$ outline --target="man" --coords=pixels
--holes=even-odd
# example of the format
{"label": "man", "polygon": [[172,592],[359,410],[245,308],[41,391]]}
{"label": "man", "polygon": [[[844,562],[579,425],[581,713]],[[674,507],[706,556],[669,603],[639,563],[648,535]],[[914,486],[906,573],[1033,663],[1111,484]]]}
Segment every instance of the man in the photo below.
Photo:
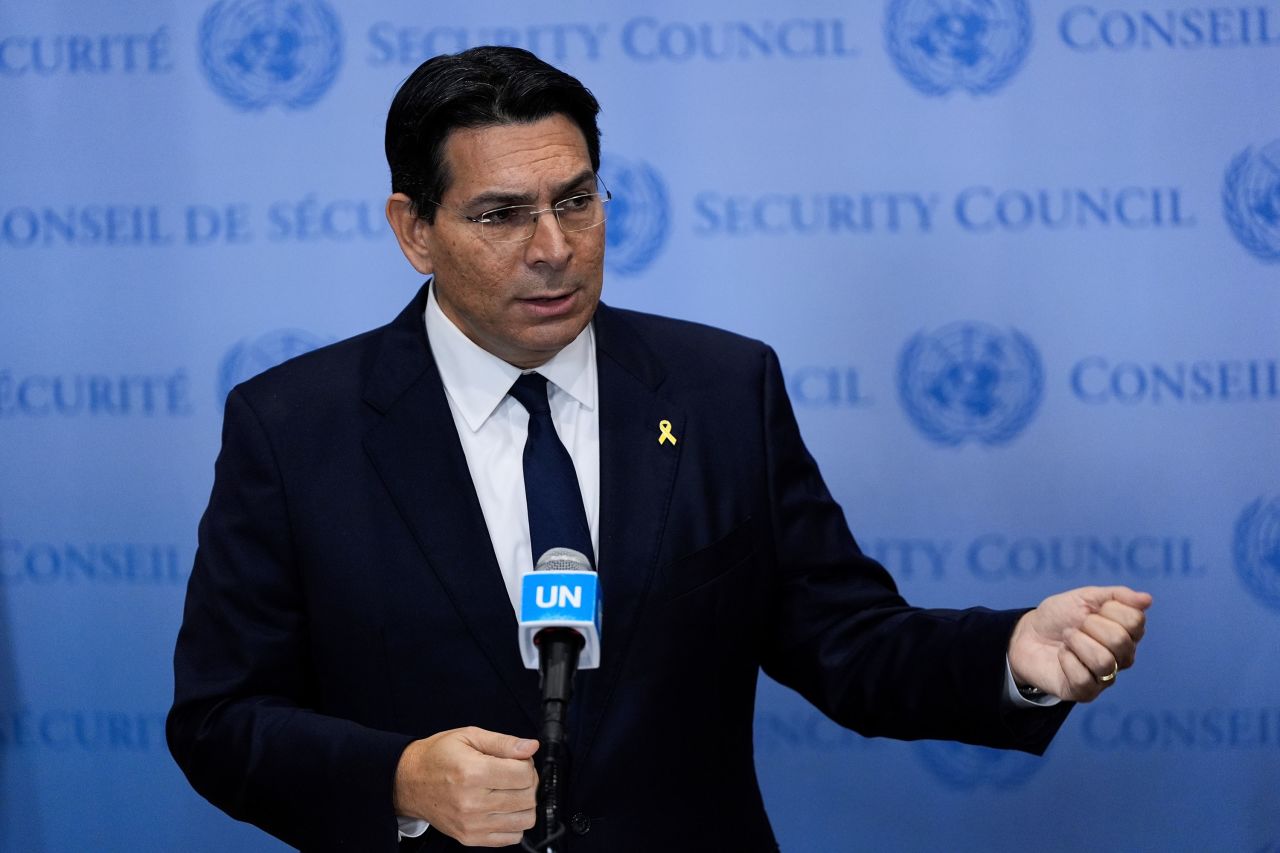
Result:
{"label": "man", "polygon": [[[534,820],[538,677],[521,667],[511,598],[536,556],[540,483],[525,477],[521,456],[539,418],[550,417],[580,490],[573,511],[599,568],[605,619],[601,669],[579,674],[571,719],[572,776],[564,811],[572,833],[557,850],[776,850],[752,766],[752,723],[756,679],[761,668],[841,723],[869,735],[942,738],[1042,752],[1073,700],[1091,700],[1132,662],[1150,597],[1121,587],[1064,592],[1029,612],[927,611],[907,607],[883,568],[861,555],[800,439],[773,351],[757,342],[705,327],[601,306],[607,191],[599,183],[598,104],[580,82],[516,48],[479,48],[425,62],[402,86],[388,116],[386,145],[393,186],[386,213],[405,256],[430,284],[386,327],[293,360],[238,387],[228,398],[223,441],[175,657],[176,695],[167,730],[172,751],[197,790],[231,814],[304,849],[396,850],[515,845]],[[546,377],[546,400],[530,402],[522,388],[541,385]]]}

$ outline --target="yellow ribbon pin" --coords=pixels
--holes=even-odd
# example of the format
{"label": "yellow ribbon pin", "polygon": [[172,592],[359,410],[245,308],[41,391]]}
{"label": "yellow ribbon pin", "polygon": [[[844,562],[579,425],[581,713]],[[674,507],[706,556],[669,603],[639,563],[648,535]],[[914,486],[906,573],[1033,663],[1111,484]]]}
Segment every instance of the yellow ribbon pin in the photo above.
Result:
{"label": "yellow ribbon pin", "polygon": [[660,434],[658,441],[660,445],[668,441],[674,446],[677,442],[676,437],[672,434],[671,429],[672,423],[668,420],[664,419],[659,422]]}

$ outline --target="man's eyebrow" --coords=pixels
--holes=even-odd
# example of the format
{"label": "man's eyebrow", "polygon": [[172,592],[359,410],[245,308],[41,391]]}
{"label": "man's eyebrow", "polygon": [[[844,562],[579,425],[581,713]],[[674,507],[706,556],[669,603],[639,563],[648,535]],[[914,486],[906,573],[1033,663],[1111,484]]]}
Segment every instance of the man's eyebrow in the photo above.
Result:
{"label": "man's eyebrow", "polygon": [[481,207],[487,210],[510,205],[532,204],[536,199],[532,196],[514,191],[500,190],[490,190],[473,197],[461,206],[471,209]]}
{"label": "man's eyebrow", "polygon": [[[537,201],[536,196],[516,191],[504,190],[490,190],[475,196],[462,205],[467,209],[483,208],[487,210],[513,205],[534,205]],[[585,169],[574,177],[555,186],[552,195],[556,201],[572,190],[579,189],[595,178],[595,173],[589,169]]]}
{"label": "man's eyebrow", "polygon": [[560,199],[571,190],[579,189],[589,181],[593,181],[595,177],[595,172],[589,169],[586,169],[573,178],[557,186],[553,194],[555,198]]}

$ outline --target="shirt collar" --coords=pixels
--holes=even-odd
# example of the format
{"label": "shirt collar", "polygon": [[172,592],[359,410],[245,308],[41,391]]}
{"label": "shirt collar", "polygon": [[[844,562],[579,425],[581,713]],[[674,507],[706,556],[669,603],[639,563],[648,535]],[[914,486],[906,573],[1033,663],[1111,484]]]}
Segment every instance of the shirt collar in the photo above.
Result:
{"label": "shirt collar", "polygon": [[[472,432],[478,431],[502,402],[512,385],[523,371],[483,349],[469,338],[444,314],[437,302],[433,285],[430,291],[424,315],[428,341],[446,391]],[[536,368],[557,390],[566,394],[587,410],[595,409],[597,395],[593,322],[588,324],[584,330],[550,360]]]}

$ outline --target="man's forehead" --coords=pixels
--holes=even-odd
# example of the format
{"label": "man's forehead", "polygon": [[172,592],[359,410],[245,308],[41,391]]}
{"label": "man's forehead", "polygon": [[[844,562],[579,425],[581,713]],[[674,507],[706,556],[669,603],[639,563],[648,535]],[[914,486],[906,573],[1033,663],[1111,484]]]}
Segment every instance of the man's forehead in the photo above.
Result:
{"label": "man's forehead", "polygon": [[532,194],[577,182],[593,174],[585,138],[579,127],[564,115],[555,114],[546,118],[531,122],[506,123],[454,129],[446,138],[442,150],[449,181],[448,195],[461,196],[494,192]]}

